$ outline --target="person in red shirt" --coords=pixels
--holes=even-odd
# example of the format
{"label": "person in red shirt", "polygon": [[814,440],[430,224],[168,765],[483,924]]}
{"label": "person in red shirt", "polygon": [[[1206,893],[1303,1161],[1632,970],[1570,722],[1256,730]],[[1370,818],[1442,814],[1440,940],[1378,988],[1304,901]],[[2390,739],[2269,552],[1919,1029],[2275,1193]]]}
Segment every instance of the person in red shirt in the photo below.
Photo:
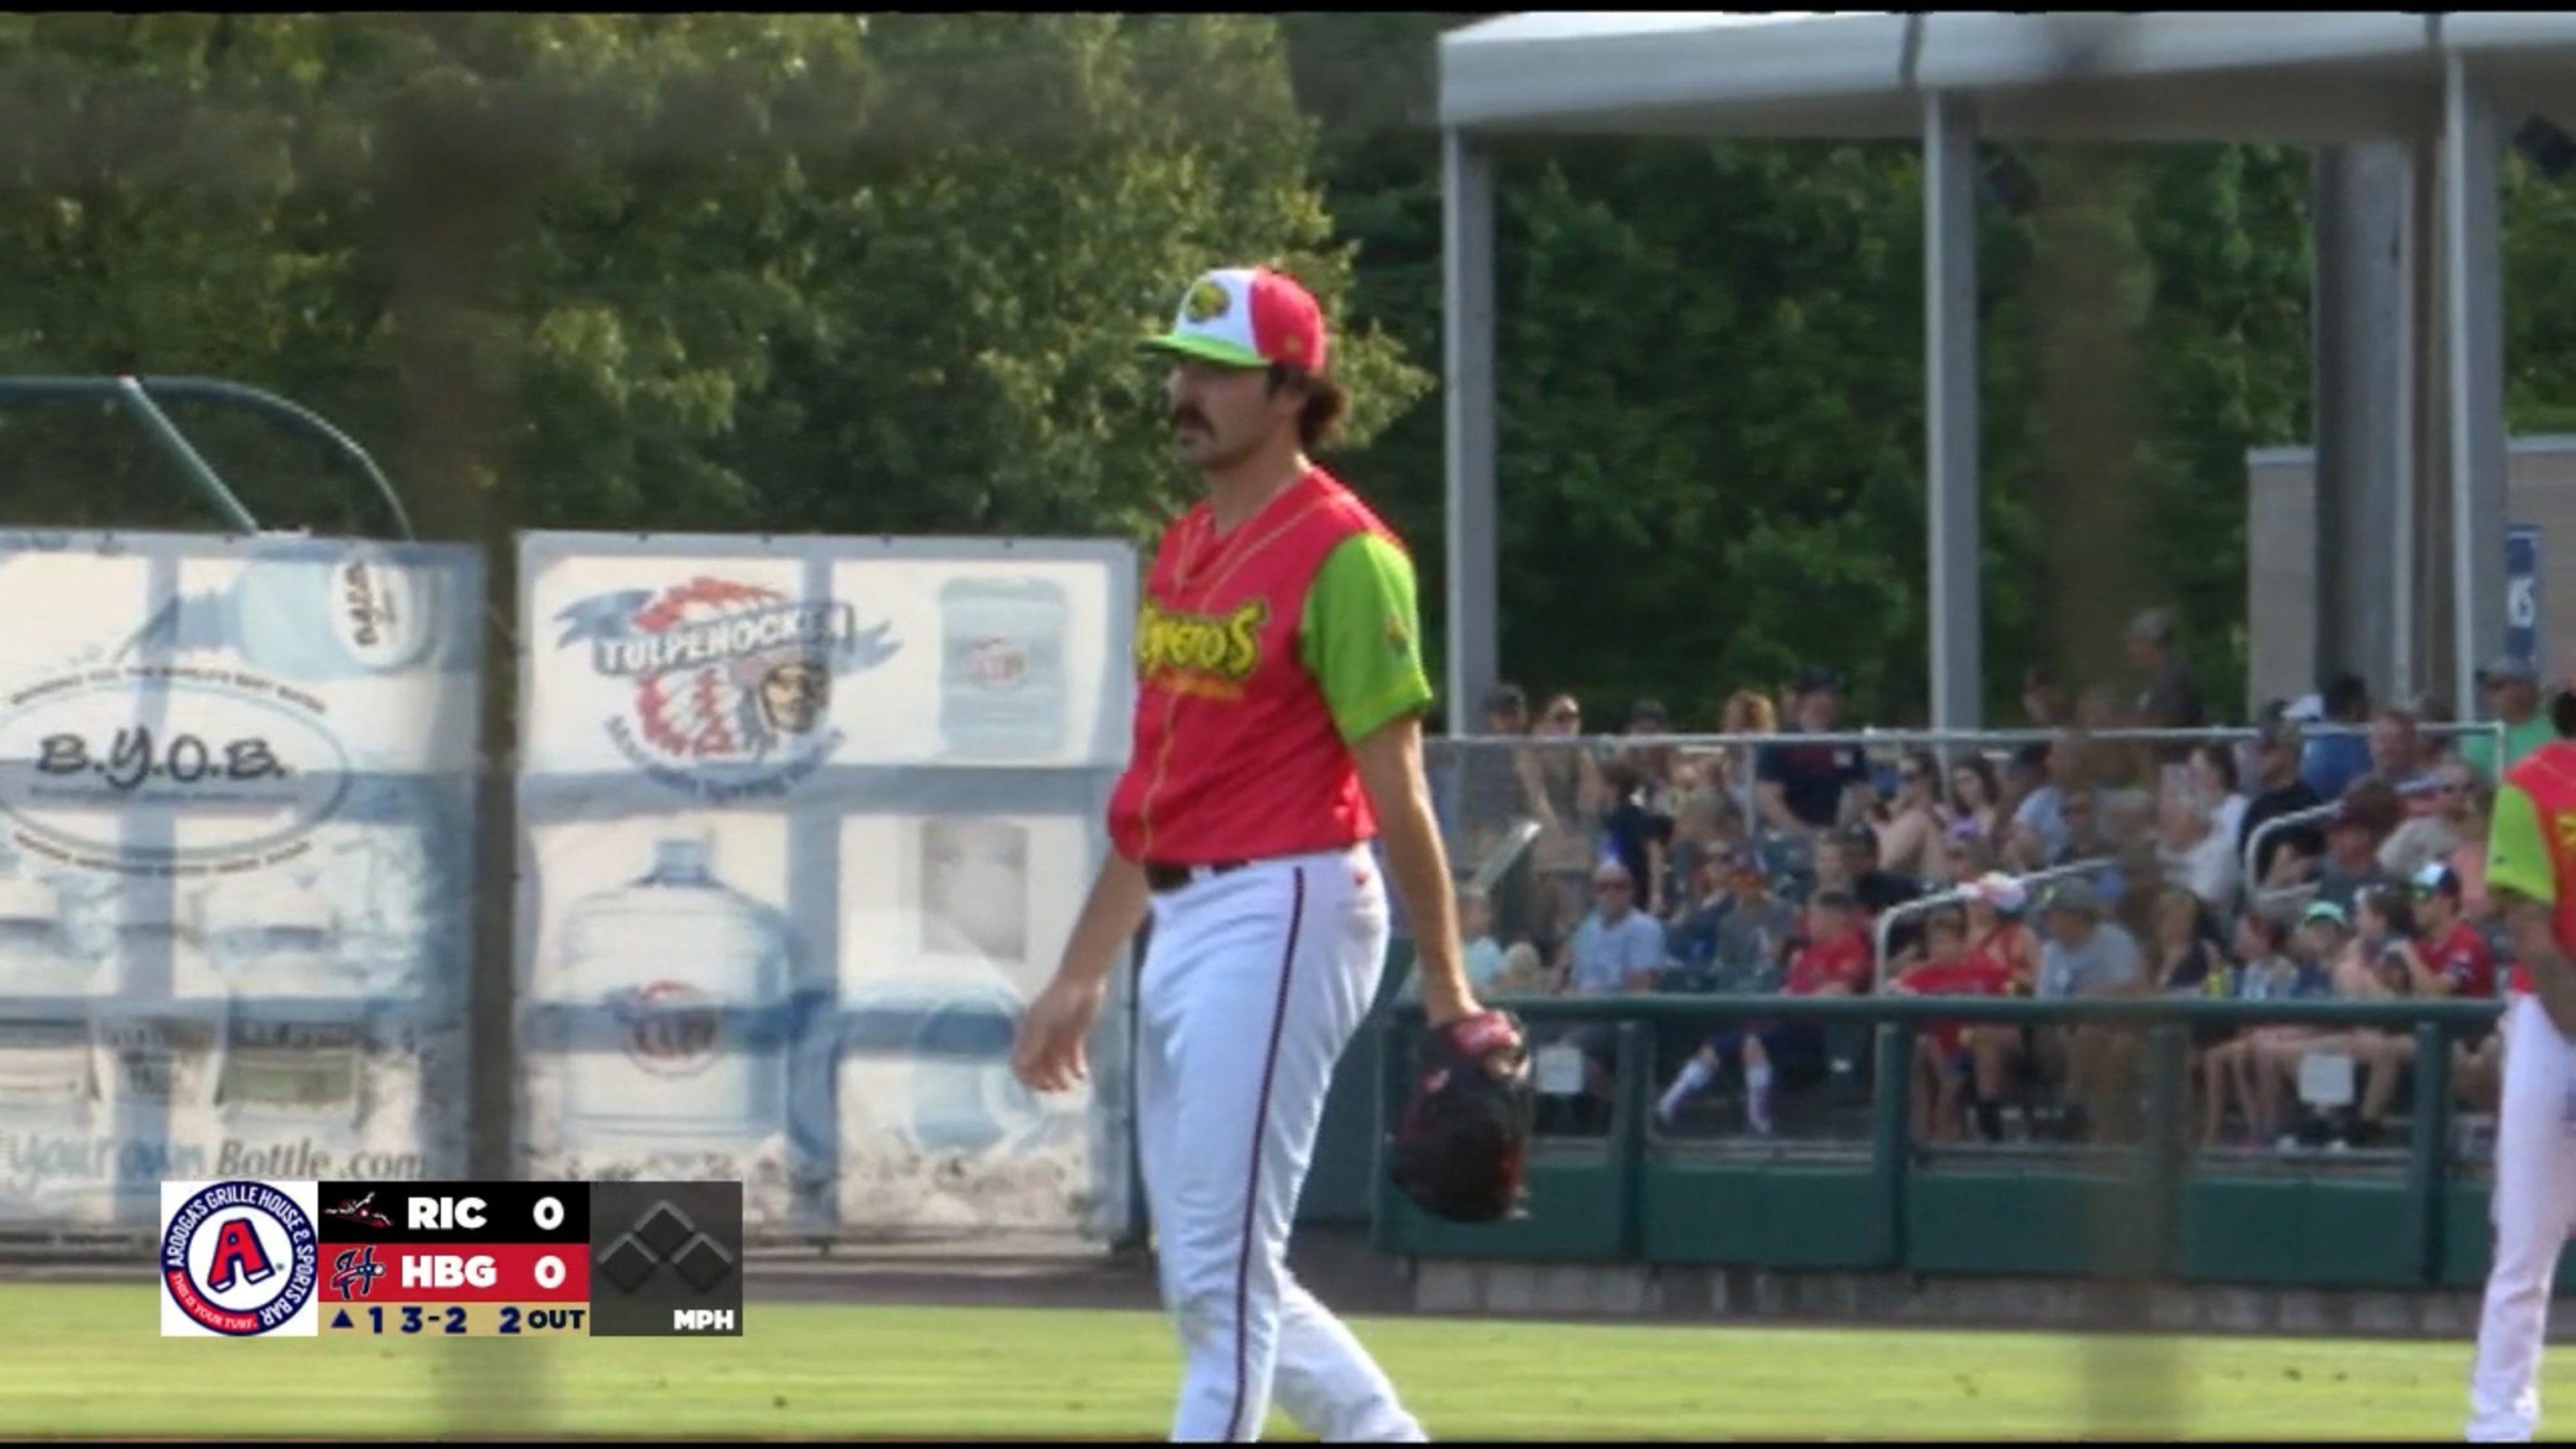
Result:
{"label": "person in red shirt", "polygon": [[1465,975],[1453,883],[1422,768],[1422,717],[1433,696],[1421,659],[1415,573],[1403,545],[1353,493],[1308,458],[1332,433],[1347,403],[1329,371],[1329,339],[1317,300],[1293,279],[1261,267],[1210,271],[1188,288],[1171,328],[1147,344],[1171,361],[1166,393],[1179,459],[1204,479],[1207,495],[1168,528],[1145,580],[1133,649],[1136,684],[1132,753],[1108,805],[1109,854],[1063,948],[1056,974],[1024,1014],[1013,1067],[1031,1091],[1069,1091],[1087,1075],[1086,1052],[1116,961],[1151,917],[1135,987],[1133,1119],[1165,1303],[1175,1318],[1186,1360],[1173,1441],[1257,1439],[1274,1399],[1308,1432],[1328,1442],[1419,1441],[1426,1435],[1367,1351],[1286,1269],[1289,1233],[1336,1065],[1376,997],[1391,941],[1389,883],[1406,909],[1427,1018],[1476,1058],[1516,1045],[1509,1018],[1480,1010]]}
{"label": "person in red shirt", "polygon": [[[2011,875],[1991,871],[1970,885],[1966,910],[1971,956],[1983,966],[2002,975],[2006,983],[2003,994],[2028,997],[2036,987],[2041,957],[2040,941],[2026,923],[2029,889]],[[2015,1063],[2033,1061],[2033,1047],[2026,1027],[1996,1024],[1973,1027],[1963,1032],[1963,1048],[1968,1055],[1974,1118],[1979,1137],[1989,1142],[2003,1141],[2002,1109]]]}
{"label": "person in red shirt", "polygon": [[[1898,977],[1889,987],[1895,994],[1924,996],[1955,995],[1991,997],[2009,993],[2012,970],[1994,955],[1970,950],[1967,924],[1960,914],[1942,910],[1926,923],[1924,960]],[[1964,1090],[1971,1065],[1964,1026],[1954,1022],[1934,1022],[1919,1028],[1914,1047],[1915,1088],[1911,1096],[1915,1138],[1925,1141],[1954,1141],[1960,1136]]]}
{"label": "person in red shirt", "polygon": [[[1724,1063],[1738,1060],[1745,1074],[1747,1127],[1756,1136],[1769,1136],[1773,1129],[1771,1102],[1775,1060],[1783,1055],[1811,1060],[1823,1056],[1822,1025],[1812,1021],[1751,1022],[1711,1038],[1683,1069],[1658,1104],[1657,1122],[1669,1128],[1682,1105],[1712,1082]],[[1857,902],[1847,892],[1821,892],[1807,908],[1804,939],[1792,951],[1783,996],[1853,995],[1867,991],[1874,968],[1874,949]]]}
{"label": "person in red shirt", "polygon": [[2465,917],[2462,880],[2446,863],[2426,864],[2412,879],[2419,932],[2415,966],[2419,993],[2447,995],[2461,1000],[2485,1000],[2497,996],[2496,960],[2485,933]]}

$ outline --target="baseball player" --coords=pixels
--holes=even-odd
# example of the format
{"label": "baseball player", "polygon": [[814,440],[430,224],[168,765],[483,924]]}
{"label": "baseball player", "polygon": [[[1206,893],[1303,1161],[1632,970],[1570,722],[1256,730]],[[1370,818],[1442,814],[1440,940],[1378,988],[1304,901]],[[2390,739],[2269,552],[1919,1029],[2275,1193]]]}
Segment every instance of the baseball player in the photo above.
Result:
{"label": "baseball player", "polygon": [[2563,1247],[2576,1226],[2576,966],[2569,958],[2576,949],[2576,692],[2563,685],[2549,704],[2557,738],[2539,746],[2508,771],[2498,789],[2491,817],[2487,862],[2487,889],[2507,927],[2516,957],[2502,1026],[2503,1074],[2494,1156],[2491,1214],[2495,1241],[2472,1372],[2469,1441],[2530,1441],[2539,1420],[2538,1379],[2553,1280]]}
{"label": "baseball player", "polygon": [[[1436,1030],[1490,1037],[1498,1016],[1480,1011],[1465,977],[1450,872],[1421,769],[1421,716],[1433,696],[1420,659],[1415,574],[1404,547],[1357,497],[1307,457],[1339,421],[1346,399],[1327,371],[1330,343],[1318,302],[1292,278],[1264,268],[1208,272],[1188,288],[1171,329],[1148,344],[1171,360],[1168,399],[1179,457],[1205,478],[1206,496],[1166,531],[1146,582],[1135,645],[1138,685],[1131,760],[1108,808],[1112,853],[1076,922],[1055,976],[1024,1017],[1015,1068],[1031,1090],[1063,1090],[1085,1074],[1084,1048],[1120,947],[1151,918],[1137,986],[1136,1125],[1165,1301],[1176,1320],[1187,1363],[1171,1436],[1176,1441],[1253,1441],[1274,1397],[1305,1430],[1329,1441],[1421,1441],[1427,1437],[1364,1348],[1285,1268],[1291,1223],[1336,1064],[1376,996],[1390,939],[1389,879],[1414,929],[1426,1015]],[[1368,846],[1382,839],[1384,875]]]}

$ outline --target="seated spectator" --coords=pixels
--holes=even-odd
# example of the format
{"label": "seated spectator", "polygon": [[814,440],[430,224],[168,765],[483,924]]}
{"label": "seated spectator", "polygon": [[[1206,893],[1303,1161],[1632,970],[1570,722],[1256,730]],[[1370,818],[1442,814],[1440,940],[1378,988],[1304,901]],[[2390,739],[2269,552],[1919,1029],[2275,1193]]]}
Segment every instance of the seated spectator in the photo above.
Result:
{"label": "seated spectator", "polygon": [[2078,791],[2088,791],[2093,782],[2093,749],[2086,734],[2071,729],[2045,748],[2045,777],[2023,796],[2013,815],[2014,824],[2035,830],[2043,843],[2046,860],[2063,859],[2068,845],[2068,825],[2064,818],[2066,799]]}
{"label": "seated spectator", "polygon": [[1924,880],[1885,867],[1879,852],[1879,834],[1864,821],[1847,829],[1838,841],[1847,888],[1871,919],[1897,907],[1921,898],[1925,891]]}
{"label": "seated spectator", "polygon": [[1984,837],[1962,838],[1954,837],[1943,845],[1945,877],[1954,882],[1974,881],[1994,870],[1999,859],[1990,841]]}
{"label": "seated spectator", "polygon": [[2195,998],[2214,994],[2225,981],[2226,959],[2202,928],[2202,905],[2192,893],[2178,887],[2165,887],[2157,893],[2152,918],[2154,956],[2149,968],[2156,991],[2163,995]]}
{"label": "seated spectator", "polygon": [[1734,904],[1726,878],[1731,874],[1732,852],[1700,861],[1685,892],[1681,893],[1667,919],[1667,956],[1681,967],[1693,971],[1704,971],[1714,964],[1717,927]]}
{"label": "seated spectator", "polygon": [[1602,816],[1603,853],[1620,862],[1633,885],[1638,910],[1659,916],[1665,910],[1666,862],[1673,822],[1661,803],[1666,792],[1659,783],[1648,776],[1638,757],[1625,752],[1602,763],[1599,771],[1609,802]]}
{"label": "seated spectator", "polygon": [[[2015,823],[2022,820],[2023,812],[2031,797],[2048,787],[2050,748],[2046,743],[2034,742],[2018,748],[2007,761],[2001,773],[2001,789],[1996,802],[1995,818],[1989,833],[1989,838],[1999,849]],[[2053,803],[2044,808],[2053,813]]]}
{"label": "seated spectator", "polygon": [[[2411,995],[2432,979],[2417,949],[2418,927],[2411,898],[2404,887],[2375,886],[2362,892],[2356,903],[2354,940],[2334,968],[2334,995],[2341,999],[2368,1000]],[[2367,1027],[2324,1033],[2308,1041],[2303,1049],[2278,1065],[2294,1081],[2305,1060],[2322,1053],[2348,1056],[2364,1077],[2357,1106],[2334,1124],[2316,1124],[2340,1143],[2367,1145],[2383,1137],[2400,1069],[2411,1057],[2411,1032],[2399,1028]]]}
{"label": "seated spectator", "polygon": [[[2026,888],[2012,877],[1997,873],[1979,877],[1968,889],[1965,914],[1971,957],[2004,978],[2006,995],[2029,997],[2035,992],[2042,956],[2039,940],[2022,921],[2029,897]],[[2001,1107],[2007,1093],[2006,1066],[2021,1055],[2014,1050],[2029,1034],[2021,1027],[1982,1025],[1963,1032],[1962,1045],[1969,1059],[1972,1082],[1972,1112],[1979,1135],[1989,1143],[2003,1140]]]}
{"label": "seated spectator", "polygon": [[[1740,1062],[1746,1087],[1747,1127],[1754,1135],[1767,1136],[1773,1131],[1772,1098],[1775,1059],[1785,1055],[1816,1059],[1824,1054],[1822,1025],[1811,1021],[1753,1022],[1713,1037],[1686,1066],[1658,1103],[1658,1121],[1667,1127],[1688,1099],[1706,1087],[1728,1060]],[[1782,994],[1793,997],[1860,994],[1867,990],[1873,970],[1873,951],[1856,901],[1845,893],[1821,893],[1809,907],[1807,936],[1794,952]]]}
{"label": "seated spectator", "polygon": [[2158,863],[2160,878],[2189,891],[2211,911],[2223,914],[2233,909],[2241,876],[2240,858],[2235,848],[2235,834],[2200,798],[2180,793],[2167,799],[2160,810],[2158,837]]}
{"label": "seated spectator", "polygon": [[2371,765],[2369,773],[2389,782],[2398,791],[2410,815],[2430,806],[2424,743],[2417,717],[2408,709],[2393,706],[2380,711],[2371,722],[2367,743]]}
{"label": "seated spectator", "polygon": [[[2203,1048],[2200,1063],[2204,1086],[2204,1146],[2219,1142],[2231,1104],[2247,1126],[2246,1146],[2268,1144],[2277,1117],[2266,1113],[2254,1071],[2260,1044],[2284,1029],[2270,1026],[2220,1028],[2220,1039]],[[2293,928],[2270,915],[2248,914],[2239,922],[2238,964],[2225,974],[2225,995],[2240,1001],[2286,1000],[2326,995],[2329,981],[2322,970],[2302,965],[2293,954]]]}
{"label": "seated spectator", "polygon": [[[1523,974],[1535,976],[1536,951],[1525,943],[1516,943],[1508,953],[1494,935],[1491,902],[1483,891],[1469,887],[1460,889],[1455,897],[1463,948],[1463,965],[1470,984],[1479,997],[1499,992],[1514,952],[1522,958]],[[1399,994],[1408,1001],[1420,1000],[1421,980],[1418,966],[1407,974]]]}
{"label": "seated spectator", "polygon": [[[1951,770],[1946,833],[1955,841],[1991,842],[1999,822],[1998,811],[2003,792],[1994,767],[1982,754],[1971,752],[1961,757]],[[1973,877],[1953,874],[1950,879],[1963,880]]]}
{"label": "seated spectator", "polygon": [[2541,709],[2537,670],[2531,662],[2508,654],[2492,660],[2476,679],[2486,696],[2489,717],[2504,725],[2504,758],[2499,762],[2495,735],[2482,731],[2459,740],[2457,755],[2490,787],[2501,780],[2503,773],[2540,746],[2556,737],[2553,726]]}
{"label": "seated spectator", "polygon": [[[2279,723],[2265,726],[2255,738],[2254,794],[2247,802],[2235,849],[2240,858],[2255,845],[2255,835],[2270,821],[2317,809],[2325,803],[2299,774],[2302,744],[2295,724]],[[2246,885],[2254,890],[2277,883],[2276,867],[2284,850],[2308,859],[2323,854],[2322,834],[2310,827],[2287,827],[2266,834]]]}
{"label": "seated spectator", "polygon": [[[1652,916],[1637,908],[1633,881],[1624,865],[1603,861],[1592,874],[1594,906],[1575,929],[1551,973],[1550,986],[1555,994],[1583,997],[1650,992],[1658,988],[1666,962],[1664,929]],[[1618,1030],[1615,1024],[1601,1023],[1577,1029],[1567,1038],[1580,1048],[1586,1060],[1587,1094],[1602,1111],[1612,1102]]]}
{"label": "seated spectator", "polygon": [[1774,895],[1757,859],[1748,856],[1733,863],[1729,883],[1731,906],[1716,928],[1714,965],[1724,981],[1737,988],[1763,988],[1773,981],[1800,937],[1801,925],[1798,909]]}
{"label": "seated spectator", "polygon": [[[1781,743],[1763,747],[1756,755],[1757,805],[1763,826],[1782,835],[1816,837],[1864,820],[1872,800],[1865,754],[1858,745]],[[1837,730],[1842,682],[1833,671],[1812,666],[1801,670],[1793,683],[1790,717],[1782,733],[1825,735]]]}
{"label": "seated spectator", "polygon": [[[2275,1142],[2284,1123],[2288,1081],[2277,1064],[2285,1056],[2293,1060],[2307,1045],[2327,1034],[2323,1028],[2304,1025],[2273,1025],[2254,1028],[2248,1035],[2245,1071],[2249,1107],[2249,1137],[2259,1143]],[[2293,958],[2299,967],[2300,996],[2329,997],[2334,994],[2335,969],[2345,956],[2353,939],[2350,919],[2341,906],[2319,900],[2306,906],[2292,943]]]}
{"label": "seated spectator", "polygon": [[1920,882],[1945,880],[1942,847],[1950,825],[1941,800],[1941,773],[1937,760],[1928,750],[1909,750],[1897,767],[1895,792],[1878,813],[1876,851],[1879,862],[1892,874]]}
{"label": "seated spectator", "polygon": [[2315,884],[2314,901],[2335,905],[2349,920],[2359,894],[2372,886],[2394,884],[2378,862],[2378,849],[2395,830],[2401,808],[2394,791],[2386,782],[2367,775],[2354,781],[2323,826],[2325,852],[2314,860],[2282,854],[2269,883],[2273,888],[2309,882]]}
{"label": "seated spectator", "polygon": [[[1970,1044],[1979,1083],[2001,1083],[2007,1066],[2018,1063],[2061,1085],[2060,1123],[2070,1135],[2083,1135],[2097,1116],[2126,1117],[2134,1103],[2121,1101],[2135,1060],[2135,1047],[2126,1034],[2103,1026],[2041,1027],[1976,1033]],[[2072,999],[2136,994],[2148,987],[2145,965],[2135,938],[2106,917],[2106,906],[2095,888],[2081,879],[2063,882],[2049,891],[2044,908],[2047,925],[2035,995],[2040,999]]]}
{"label": "seated spectator", "polygon": [[[1922,961],[1896,978],[1889,989],[1897,995],[1959,995],[1991,997],[2008,994],[2012,985],[2012,972],[1993,957],[1971,951],[1967,922],[1959,912],[1935,911],[1926,921]],[[1955,1141],[1961,1136],[1963,1091],[1973,1068],[1966,1046],[1966,1029],[1956,1022],[1925,1023],[1916,1036],[1913,1064],[1916,1081],[1912,1096],[1913,1131],[1917,1140],[1937,1142]]]}
{"label": "seated spectator", "polygon": [[2477,777],[2466,763],[2450,760],[2419,779],[2422,787],[2410,800],[2407,816],[2377,852],[2381,868],[2394,879],[2412,879],[2427,865],[2447,862],[2462,843],[2461,828],[2469,816]]}
{"label": "seated spectator", "polygon": [[1594,907],[1577,926],[1554,968],[1560,995],[1597,996],[1651,990],[1665,963],[1665,933],[1655,920],[1637,908],[1632,878],[1624,865],[1604,861],[1593,874]]}
{"label": "seated spectator", "polygon": [[2335,732],[2311,731],[2307,736],[2300,774],[2321,800],[2337,799],[2355,781],[2369,773],[2372,764],[2367,726],[2371,717],[2371,705],[2366,685],[2356,675],[2344,674],[2329,682],[2320,694],[2321,723],[2335,728]]}

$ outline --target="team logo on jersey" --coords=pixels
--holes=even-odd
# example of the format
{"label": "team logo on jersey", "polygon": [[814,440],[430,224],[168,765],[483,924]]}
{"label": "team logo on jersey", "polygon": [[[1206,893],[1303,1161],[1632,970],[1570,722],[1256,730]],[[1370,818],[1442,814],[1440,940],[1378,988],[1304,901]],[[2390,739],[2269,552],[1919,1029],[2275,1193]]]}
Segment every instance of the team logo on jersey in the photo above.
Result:
{"label": "team logo on jersey", "polygon": [[1259,668],[1263,655],[1261,632],[1271,616],[1266,600],[1251,600],[1222,615],[1191,613],[1167,609],[1149,598],[1140,612],[1135,649],[1140,680],[1163,689],[1231,701],[1240,698],[1245,684]]}
{"label": "team logo on jersey", "polygon": [[835,677],[874,668],[900,651],[887,623],[862,630],[854,607],[843,602],[801,602],[769,587],[701,576],[667,589],[621,591],[580,601],[559,612],[559,648],[586,646],[595,673],[634,685],[630,706],[604,722],[614,746],[648,775],[672,788],[715,801],[775,794],[795,785],[827,759],[844,737],[827,718]]}
{"label": "team logo on jersey", "polygon": [[275,1333],[311,1335],[315,1330],[310,1309],[318,1276],[318,1248],[312,1213],[278,1186],[254,1181],[227,1181],[207,1184],[164,1183],[164,1233],[159,1261],[167,1299],[177,1315],[164,1311],[164,1334],[246,1337]]}

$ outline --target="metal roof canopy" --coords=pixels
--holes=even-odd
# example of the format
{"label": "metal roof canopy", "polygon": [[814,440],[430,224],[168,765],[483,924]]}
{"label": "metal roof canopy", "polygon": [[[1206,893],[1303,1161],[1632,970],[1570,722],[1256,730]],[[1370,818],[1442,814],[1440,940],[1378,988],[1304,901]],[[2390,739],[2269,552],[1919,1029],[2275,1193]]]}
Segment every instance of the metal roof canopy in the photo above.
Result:
{"label": "metal roof canopy", "polygon": [[[1974,728],[1980,708],[1974,219],[1976,141],[2261,142],[2341,149],[2388,142],[2411,148],[2439,184],[2405,200],[2405,240],[2419,293],[2438,286],[2438,307],[2418,307],[2443,370],[2417,395],[2406,320],[2380,343],[2399,372],[2389,403],[2416,396],[2429,415],[2385,428],[2401,452],[2428,447],[2425,463],[2448,473],[2454,699],[2469,707],[2473,672],[2493,649],[2503,614],[2500,548],[2468,548],[2469,540],[2501,539],[2504,444],[2496,173],[2504,142],[2495,117],[2564,110],[2576,93],[2576,14],[2472,12],[2433,16],[2370,12],[2103,15],[1523,12],[1464,27],[1439,40],[1439,116],[1444,132],[1450,726],[1458,734],[1497,677],[1492,178],[1476,141],[1545,134],[1856,140],[1919,137],[1926,148],[1927,344],[1935,727]],[[2318,445],[2375,400],[2343,396],[2320,346]],[[2363,285],[2327,281],[2329,214],[2319,212],[2320,287]],[[2093,45],[2081,82],[2066,79],[2071,53]],[[2320,317],[2343,312],[2349,295],[2320,294]],[[2402,503],[2414,469],[2401,459],[2393,474]],[[2378,571],[2403,576],[2409,565],[2386,559]]]}

